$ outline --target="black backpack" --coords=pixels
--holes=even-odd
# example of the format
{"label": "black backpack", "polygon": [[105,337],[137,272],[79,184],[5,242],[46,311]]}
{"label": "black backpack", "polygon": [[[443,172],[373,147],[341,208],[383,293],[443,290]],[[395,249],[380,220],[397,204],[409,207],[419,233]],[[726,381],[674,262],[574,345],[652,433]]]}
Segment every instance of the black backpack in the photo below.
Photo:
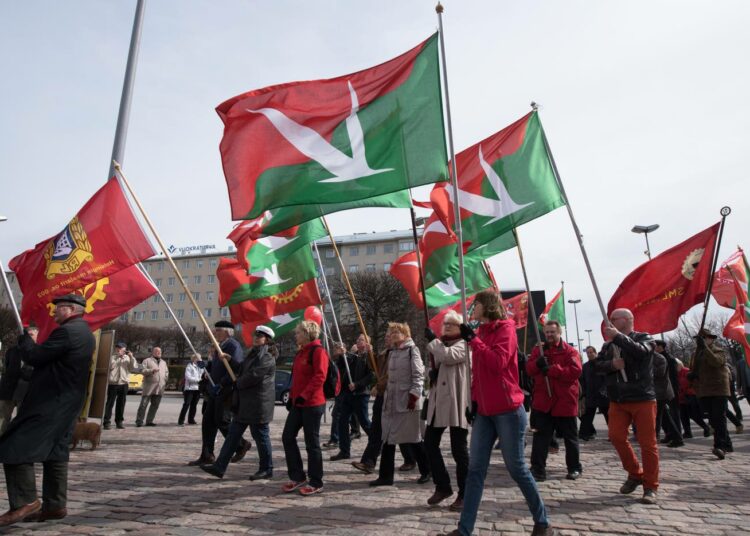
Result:
{"label": "black backpack", "polygon": [[[340,377],[338,368],[333,360],[329,355],[327,373],[323,385],[323,391],[326,399],[333,399],[341,392],[341,386]],[[323,349],[321,345],[316,345],[310,348],[310,353],[309,360],[312,367],[312,361],[315,351],[319,348]]]}

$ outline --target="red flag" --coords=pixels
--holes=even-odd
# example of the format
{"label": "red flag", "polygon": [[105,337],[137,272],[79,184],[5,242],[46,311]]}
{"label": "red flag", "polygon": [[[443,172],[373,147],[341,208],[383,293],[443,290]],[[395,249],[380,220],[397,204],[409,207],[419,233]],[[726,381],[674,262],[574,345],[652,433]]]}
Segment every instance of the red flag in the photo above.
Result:
{"label": "red flag", "polygon": [[635,315],[635,330],[656,333],[669,331],[677,327],[680,315],[694,305],[703,302],[711,270],[712,258],[720,224],[717,223],[641,265],[624,279],[610,300],[608,306],[608,315],[616,308],[627,308]]}
{"label": "red flag", "polygon": [[[440,336],[442,332],[442,326],[443,320],[448,311],[452,310],[460,314],[461,308],[461,302],[460,300],[453,305],[442,310],[430,319],[429,326],[436,335]],[[467,297],[467,311],[470,311],[474,301],[475,296]],[[464,319],[465,323],[468,319]]]}
{"label": "red flag", "polygon": [[528,292],[524,292],[503,301],[505,307],[509,318],[512,318],[516,324],[516,329],[520,329],[526,326],[528,321]]}
{"label": "red flag", "polygon": [[731,339],[737,342],[742,346],[746,360],[750,366],[750,341],[748,338],[750,335],[750,322],[747,321],[747,313],[749,312],[744,304],[739,304],[735,310],[735,312],[728,320],[723,332],[724,337]]}
{"label": "red flag", "polygon": [[[157,290],[137,266],[131,266],[114,274],[87,285],[76,292],[86,297],[86,313],[83,318],[89,325],[92,330],[96,330],[126,312],[155,294]],[[54,306],[49,298],[42,302],[37,302],[37,306],[32,309],[26,307],[22,308],[22,318],[25,324],[33,322],[39,327],[38,342],[42,343],[57,326],[52,317]]]}
{"label": "red flag", "polygon": [[412,200],[413,205],[422,208],[428,209],[432,209],[432,203],[429,201],[424,201]]}
{"label": "red flag", "polygon": [[111,179],[98,190],[58,235],[37,244],[34,249],[28,250],[12,259],[8,265],[16,274],[23,295],[23,308],[36,308],[49,302],[52,298],[73,292],[89,284],[111,275],[155,254],[129,206],[125,196],[116,179]]}
{"label": "red flag", "polygon": [[389,271],[395,278],[399,280],[406,290],[412,302],[418,309],[422,309],[424,305],[423,297],[421,292],[419,279],[420,277],[418,264],[415,250],[401,256],[392,264]]}
{"label": "red flag", "polygon": [[[712,289],[712,295],[719,305],[729,308],[735,308],[737,304],[737,298],[741,295],[737,294],[734,278],[739,279],[740,285],[744,285],[744,292],[747,293],[748,281],[748,276],[744,261],[743,250],[739,249],[721,264],[720,268],[714,275],[714,281]],[[740,303],[745,302],[741,298]]]}

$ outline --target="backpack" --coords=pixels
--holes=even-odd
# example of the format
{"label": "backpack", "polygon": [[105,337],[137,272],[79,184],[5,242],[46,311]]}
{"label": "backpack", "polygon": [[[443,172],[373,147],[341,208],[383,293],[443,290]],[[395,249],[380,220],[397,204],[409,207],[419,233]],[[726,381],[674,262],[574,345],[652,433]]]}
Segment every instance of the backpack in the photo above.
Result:
{"label": "backpack", "polygon": [[[326,376],[323,385],[323,392],[326,399],[333,399],[341,392],[341,382],[338,368],[333,360],[329,355],[328,362],[329,360]],[[323,346],[317,345],[311,348],[309,359],[311,367],[312,365],[312,360],[316,349],[321,348]]]}

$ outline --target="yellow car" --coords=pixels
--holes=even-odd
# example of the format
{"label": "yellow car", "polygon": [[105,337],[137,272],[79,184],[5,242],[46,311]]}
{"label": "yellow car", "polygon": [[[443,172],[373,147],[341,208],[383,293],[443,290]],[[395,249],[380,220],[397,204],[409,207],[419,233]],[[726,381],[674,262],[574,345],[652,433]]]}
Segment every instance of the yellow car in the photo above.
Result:
{"label": "yellow car", "polygon": [[142,392],[143,374],[136,374],[132,373],[129,375],[128,390],[128,394],[136,394]]}

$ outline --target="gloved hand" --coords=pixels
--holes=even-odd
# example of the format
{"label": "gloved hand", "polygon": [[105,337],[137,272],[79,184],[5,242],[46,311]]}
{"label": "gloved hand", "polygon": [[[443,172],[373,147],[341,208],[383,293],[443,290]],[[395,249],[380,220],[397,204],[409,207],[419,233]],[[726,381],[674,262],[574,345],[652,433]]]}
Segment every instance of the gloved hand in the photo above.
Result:
{"label": "gloved hand", "polygon": [[414,410],[416,406],[416,402],[421,398],[417,395],[410,393],[409,395],[409,399],[407,403],[407,409],[412,410]]}
{"label": "gloved hand", "polygon": [[217,384],[212,386],[211,386],[210,390],[211,394],[215,397],[219,395],[223,386]]}
{"label": "gloved hand", "polygon": [[434,332],[431,328],[427,327],[425,329],[425,337],[429,343],[430,342],[431,342],[437,338],[436,334]]}
{"label": "gloved hand", "polygon": [[199,360],[196,362],[196,366],[201,369],[205,369],[206,365],[205,361]]}
{"label": "gloved hand", "polygon": [[465,416],[469,424],[473,424],[478,411],[478,404],[476,401],[472,401],[471,408],[465,408]]}
{"label": "gloved hand", "polygon": [[699,349],[703,349],[706,347],[706,343],[704,338],[700,336],[696,336],[695,338],[697,347]]}
{"label": "gloved hand", "polygon": [[288,412],[290,412],[293,406],[293,402],[291,398],[290,397],[287,401],[285,406]]}
{"label": "gloved hand", "polygon": [[687,374],[687,379],[691,381],[694,381],[698,379],[699,378],[698,374],[694,371],[692,371]]}
{"label": "gloved hand", "polygon": [[535,363],[537,367],[540,371],[542,371],[549,368],[549,364],[545,356],[543,355],[537,359]]}
{"label": "gloved hand", "polygon": [[305,403],[305,399],[303,397],[299,396],[297,396],[294,401],[294,405],[296,406],[300,406],[304,404]]}
{"label": "gloved hand", "polygon": [[462,338],[468,342],[470,342],[476,335],[473,329],[466,323],[462,323],[460,326],[460,330]]}
{"label": "gloved hand", "polygon": [[435,384],[437,381],[439,371],[440,370],[431,368],[428,373],[429,378],[431,386]]}

